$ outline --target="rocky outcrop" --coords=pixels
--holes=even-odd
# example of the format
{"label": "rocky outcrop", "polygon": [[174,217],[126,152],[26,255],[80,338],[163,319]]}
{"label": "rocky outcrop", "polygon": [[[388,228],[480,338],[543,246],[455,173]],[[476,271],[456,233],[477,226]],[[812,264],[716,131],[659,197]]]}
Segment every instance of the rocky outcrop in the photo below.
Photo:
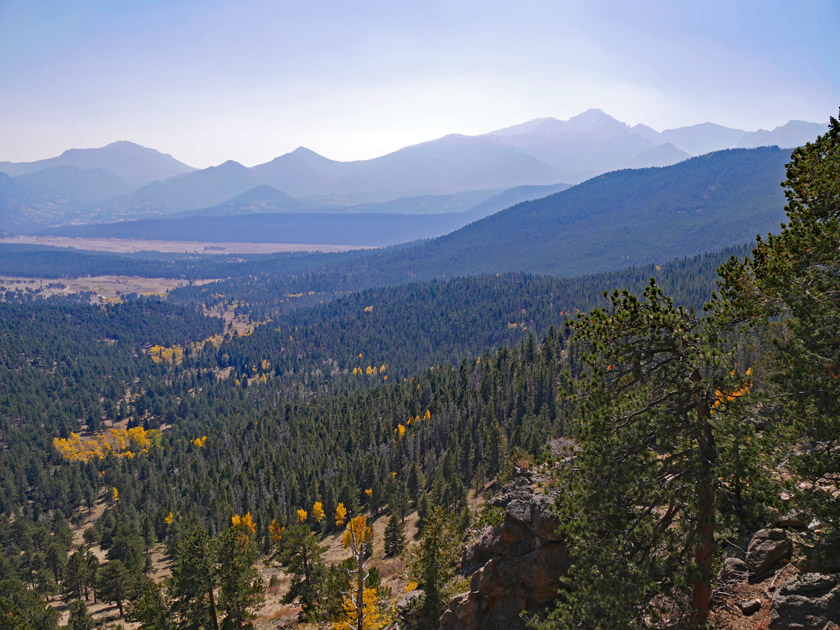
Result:
{"label": "rocky outcrop", "polygon": [[528,617],[542,613],[556,597],[560,582],[570,563],[568,552],[556,534],[558,520],[553,511],[554,498],[534,491],[535,477],[527,472],[519,470],[517,475],[490,504],[505,510],[503,523],[497,527],[488,526],[481,530],[467,546],[462,556],[461,571],[466,577],[471,575],[470,590],[455,597],[449,604],[441,619],[440,630],[507,630],[526,628],[523,613]]}
{"label": "rocky outcrop", "polygon": [[789,557],[792,551],[792,544],[784,529],[762,529],[755,533],[750,542],[747,553],[746,562],[752,575],[761,575],[765,573],[783,558]]}
{"label": "rocky outcrop", "polygon": [[840,585],[836,576],[808,573],[790,579],[781,586],[773,599],[770,615],[769,630],[826,630],[840,627]]}

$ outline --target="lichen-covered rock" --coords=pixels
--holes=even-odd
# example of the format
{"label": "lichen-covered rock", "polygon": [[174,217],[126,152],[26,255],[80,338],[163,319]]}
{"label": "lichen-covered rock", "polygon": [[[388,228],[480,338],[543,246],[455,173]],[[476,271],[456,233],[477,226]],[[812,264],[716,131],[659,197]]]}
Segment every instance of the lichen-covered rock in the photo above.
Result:
{"label": "lichen-covered rock", "polygon": [[840,585],[836,576],[808,573],[790,579],[781,586],[774,597],[770,613],[769,630],[824,630],[840,623]]}
{"label": "lichen-covered rock", "polygon": [[500,527],[487,527],[477,533],[462,555],[461,568],[463,575],[471,576],[469,592],[461,594],[451,600],[441,619],[440,629],[445,630],[503,630],[525,628],[526,623],[521,613],[531,616],[542,613],[556,597],[560,582],[570,563],[568,552],[556,533],[559,523],[553,509],[553,498],[534,491],[535,476],[520,470],[517,475],[490,504],[505,509],[504,519]]}
{"label": "lichen-covered rock", "polygon": [[775,528],[773,529],[762,529],[755,533],[748,547],[746,562],[752,574],[760,575],[766,572],[782,558],[790,556],[792,549],[792,545],[785,530]]}

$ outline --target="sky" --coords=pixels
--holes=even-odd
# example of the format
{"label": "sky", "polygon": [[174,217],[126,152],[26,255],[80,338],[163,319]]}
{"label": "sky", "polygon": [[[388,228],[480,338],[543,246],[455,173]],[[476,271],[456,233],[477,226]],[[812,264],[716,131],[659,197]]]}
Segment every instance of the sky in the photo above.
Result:
{"label": "sky", "polygon": [[163,151],[195,167],[205,167],[233,159],[251,167],[303,145],[338,161],[369,158],[450,133],[478,134],[541,117],[566,119],[594,106],[631,125],[642,122],[658,130],[708,121],[748,130],[773,128],[792,119],[826,122],[840,107],[840,3],[836,0],[573,1],[303,0],[101,0],[0,0],[0,161],[29,161],[59,154],[66,149],[102,146],[117,140],[128,140]]}

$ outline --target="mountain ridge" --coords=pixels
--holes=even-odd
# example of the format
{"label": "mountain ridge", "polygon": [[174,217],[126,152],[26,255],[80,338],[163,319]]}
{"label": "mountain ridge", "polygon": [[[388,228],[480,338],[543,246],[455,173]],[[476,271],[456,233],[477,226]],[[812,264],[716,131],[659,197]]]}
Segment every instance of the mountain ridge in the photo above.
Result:
{"label": "mountain ridge", "polygon": [[[332,212],[354,212],[354,206],[429,195],[447,195],[530,186],[580,183],[603,173],[624,169],[668,166],[722,148],[804,144],[821,132],[825,125],[794,120],[769,130],[746,131],[709,123],[658,131],[642,124],[631,126],[594,107],[565,121],[547,116],[476,136],[453,134],[402,148],[375,158],[345,162],[332,160],[302,146],[264,163],[248,167],[232,160],[199,171],[155,150],[121,140],[99,149],[72,149],[55,158],[29,163],[0,163],[0,172],[6,172],[12,179],[60,165],[81,169],[76,175],[77,183],[67,181],[68,188],[78,187],[89,175],[80,172],[97,168],[113,173],[132,189],[104,199],[98,194],[83,195],[87,206],[48,191],[26,188],[26,192],[5,183],[6,192],[0,196],[0,228],[37,230],[52,225],[160,217],[220,207],[257,186],[269,186],[292,198],[306,198],[299,206],[286,199],[286,205]],[[138,155],[146,161],[146,180],[150,178],[149,168],[175,168],[178,173],[137,186],[139,174],[120,175]],[[122,160],[104,159],[119,153]],[[233,213],[243,213],[241,203]]]}

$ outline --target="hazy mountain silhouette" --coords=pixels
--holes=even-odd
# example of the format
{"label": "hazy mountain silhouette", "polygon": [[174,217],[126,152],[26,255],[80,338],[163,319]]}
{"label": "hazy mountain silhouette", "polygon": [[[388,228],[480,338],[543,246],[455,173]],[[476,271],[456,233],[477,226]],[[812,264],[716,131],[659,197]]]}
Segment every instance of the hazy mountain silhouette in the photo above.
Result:
{"label": "hazy mountain silhouette", "polygon": [[[753,241],[755,234],[776,230],[784,217],[784,195],[779,183],[783,178],[790,151],[769,147],[727,150],[696,157],[668,167],[618,171],[601,175],[571,188],[540,199],[526,201],[436,239],[395,250],[378,251],[353,264],[368,270],[388,269],[391,274],[420,279],[512,271],[523,271],[569,276],[613,270],[639,264],[649,264]],[[358,269],[348,268],[347,273],[362,273]]]}
{"label": "hazy mountain silhouette", "polygon": [[[70,150],[57,157],[30,163],[0,163],[0,172],[16,177],[47,173],[18,183],[23,189],[7,183],[0,193],[0,225],[29,229],[65,223],[87,223],[199,213],[211,215],[281,212],[420,213],[462,211],[480,204],[495,193],[522,186],[574,184],[605,172],[631,167],[667,166],[718,149],[775,145],[790,147],[802,145],[825,130],[825,125],[793,120],[772,130],[745,131],[708,123],[661,131],[645,125],[630,126],[595,108],[566,120],[545,117],[477,136],[451,135],[401,149],[373,159],[345,162],[332,160],[303,147],[251,168],[233,161],[197,171],[167,155],[127,142],[118,142],[99,149]],[[106,171],[124,182],[125,187],[96,175],[80,171]],[[51,171],[57,167],[72,167],[78,171]]]}
{"label": "hazy mountain silhouette", "polygon": [[16,163],[8,162],[0,162],[0,170],[12,176],[22,175],[60,166],[69,166],[81,169],[101,169],[114,174],[129,186],[135,188],[157,180],[162,180],[195,170],[194,168],[179,161],[167,154],[127,141],[119,141],[100,148],[67,150],[59,156],[31,162]]}

